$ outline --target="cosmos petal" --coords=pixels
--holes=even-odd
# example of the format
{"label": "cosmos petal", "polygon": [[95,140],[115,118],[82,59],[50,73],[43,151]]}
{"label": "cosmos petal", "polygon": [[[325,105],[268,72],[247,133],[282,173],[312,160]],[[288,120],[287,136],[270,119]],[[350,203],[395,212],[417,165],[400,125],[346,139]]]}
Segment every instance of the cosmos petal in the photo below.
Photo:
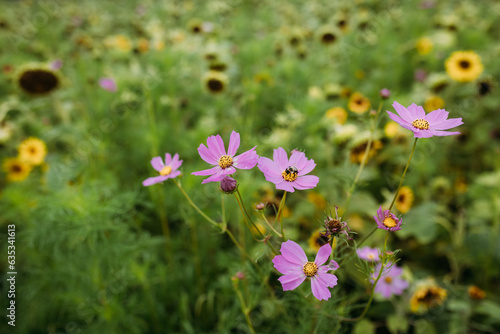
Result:
{"label": "cosmos petal", "polygon": [[312,175],[302,175],[304,176],[299,176],[295,181],[291,182],[295,188],[300,190],[309,189],[315,188],[319,181],[319,177]]}
{"label": "cosmos petal", "polygon": [[393,106],[394,108],[403,120],[409,123],[411,123],[414,119],[410,112],[405,107],[398,103],[399,102],[394,101]]}
{"label": "cosmos petal", "polygon": [[295,242],[291,240],[282,243],[281,246],[280,251],[287,261],[288,261],[297,265],[302,266],[307,262],[307,257],[303,249]]}
{"label": "cosmos petal", "polygon": [[207,148],[204,144],[200,144],[199,148],[198,146],[198,151],[199,153],[201,158],[206,162],[212,165],[217,165],[218,163],[218,159],[221,157],[217,157],[215,154],[215,152],[213,152]]}
{"label": "cosmos petal", "polygon": [[160,156],[152,158],[151,163],[152,167],[158,172],[162,170],[165,165],[164,164]]}
{"label": "cosmos petal", "polygon": [[289,167],[287,154],[285,150],[281,147],[278,147],[280,148],[274,150],[273,155],[273,159],[275,163],[281,171],[283,171],[287,168]]}
{"label": "cosmos petal", "polygon": [[233,165],[238,168],[241,169],[250,169],[256,166],[259,160],[259,157],[255,151],[256,145],[255,147],[233,158]]}
{"label": "cosmos petal", "polygon": [[281,181],[283,182],[276,184],[276,188],[280,190],[283,190],[292,193],[296,190],[295,189],[293,186],[294,182],[290,182],[283,180]]}
{"label": "cosmos petal", "polygon": [[331,254],[332,249],[329,243],[328,243],[324,245],[319,249],[314,262],[319,266],[323,265],[328,259]]}
{"label": "cosmos petal", "polygon": [[160,175],[161,176],[151,177],[143,181],[143,186],[149,186],[157,183],[162,182],[168,179],[169,177],[168,175],[164,176]]}
{"label": "cosmos petal", "polygon": [[275,269],[276,269],[281,273],[285,275],[289,274],[298,273],[300,273],[299,274],[303,272],[303,267],[300,265],[291,262],[287,260],[286,259],[283,255],[278,255],[274,257],[272,261],[274,265]]}
{"label": "cosmos petal", "polygon": [[236,152],[240,145],[240,134],[234,131],[232,131],[230,138],[227,154],[231,156],[234,156]]}
{"label": "cosmos petal", "polygon": [[191,175],[201,176],[212,175],[216,173],[222,169],[218,166],[216,166],[209,169],[204,170],[191,173],[193,174]]}
{"label": "cosmos petal", "polygon": [[301,275],[294,275],[296,274],[289,275],[285,275],[278,278],[278,279],[281,283],[284,291],[293,290],[302,284],[302,283],[306,278],[305,274],[302,273]]}
{"label": "cosmos petal", "polygon": [[326,287],[320,279],[319,280],[317,276],[311,278],[311,287],[313,295],[319,300],[328,300],[331,296],[331,294],[327,287]]}

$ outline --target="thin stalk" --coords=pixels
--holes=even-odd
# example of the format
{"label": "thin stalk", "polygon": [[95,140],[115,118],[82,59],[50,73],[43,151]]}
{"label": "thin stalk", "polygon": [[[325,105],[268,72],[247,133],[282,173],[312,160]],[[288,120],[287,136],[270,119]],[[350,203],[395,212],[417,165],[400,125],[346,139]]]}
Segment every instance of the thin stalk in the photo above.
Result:
{"label": "thin stalk", "polygon": [[172,179],[173,181],[177,186],[188,201],[193,208],[211,224],[216,227],[221,228],[219,224],[206,215],[191,199],[178,182],[174,179]]}
{"label": "thin stalk", "polygon": [[281,234],[284,240],[287,241],[287,239],[284,233],[282,219],[282,210],[284,206],[284,204],[286,200],[287,191],[284,191],[284,194],[281,200],[276,218],[279,221],[281,229]]}
{"label": "thin stalk", "polygon": [[364,153],[363,158],[359,167],[351,188],[349,189],[348,196],[342,215],[346,212],[350,203],[353,194],[355,190],[361,176],[363,170],[368,161],[368,157],[373,141],[374,137],[374,133],[379,115],[383,105],[383,99],[379,104],[376,115],[372,121],[369,140]]}
{"label": "thin stalk", "polygon": [[263,218],[263,219],[271,230],[274,232],[281,238],[284,236],[274,229],[267,219],[264,213],[262,211],[261,214]]}
{"label": "thin stalk", "polygon": [[247,307],[238,285],[239,285],[238,280],[233,281],[233,286],[240,302],[241,308],[242,311],[244,315],[248,326],[251,333],[254,334],[256,333],[252,324],[251,321],[249,314],[251,310]]}
{"label": "thin stalk", "polygon": [[400,189],[402,185],[407,171],[409,166],[416,147],[417,142],[418,138],[415,138],[415,139],[411,153],[408,161],[405,168],[398,187],[395,194],[390,206],[388,210],[390,211],[392,208],[396,200],[399,193]]}

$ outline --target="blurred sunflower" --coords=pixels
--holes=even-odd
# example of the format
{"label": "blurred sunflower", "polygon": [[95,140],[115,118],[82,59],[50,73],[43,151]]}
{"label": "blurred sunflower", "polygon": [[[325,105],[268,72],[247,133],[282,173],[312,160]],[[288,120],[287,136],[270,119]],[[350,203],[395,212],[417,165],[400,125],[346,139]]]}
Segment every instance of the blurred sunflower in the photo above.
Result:
{"label": "blurred sunflower", "polygon": [[258,222],[253,225],[250,226],[251,232],[256,236],[265,235],[267,231],[265,226],[262,223]]}
{"label": "blurred sunflower", "polygon": [[421,37],[423,38],[419,38],[416,43],[416,48],[417,52],[421,55],[425,55],[431,52],[433,48],[433,44],[431,40],[427,37]]}
{"label": "blurred sunflower", "polygon": [[477,87],[479,96],[483,96],[488,95],[493,89],[493,84],[489,79],[485,79],[478,82],[478,87]]}
{"label": "blurred sunflower", "polygon": [[134,51],[136,51],[139,53],[146,53],[149,49],[150,48],[148,40],[144,38],[140,38],[137,42],[136,50],[135,48]]}
{"label": "blurred sunflower", "polygon": [[415,313],[420,311],[425,312],[427,309],[443,304],[443,303],[447,296],[446,290],[437,285],[434,281],[430,280],[425,282],[418,287],[413,294],[410,300],[410,307],[412,312]]}
{"label": "blurred sunflower", "polygon": [[481,300],[485,298],[486,297],[486,293],[481,289],[478,287],[474,285],[468,287],[468,294],[471,299],[477,300]]}
{"label": "blurred sunflower", "polygon": [[318,210],[322,210],[325,209],[327,203],[326,202],[325,197],[320,194],[314,191],[310,191],[312,192],[308,192],[307,198],[309,202],[311,202]]}
{"label": "blurred sunflower", "polygon": [[188,23],[188,27],[190,31],[196,34],[201,33],[202,31],[202,26],[203,22],[201,20],[197,19],[191,19]]}
{"label": "blurred sunflower", "polygon": [[425,111],[429,113],[430,112],[439,109],[443,108],[445,104],[443,99],[441,97],[433,95],[433,96],[428,97],[425,101],[424,106]]}
{"label": "blurred sunflower", "polygon": [[23,161],[32,165],[41,165],[47,152],[46,148],[46,144],[41,140],[37,138],[31,137],[21,143],[18,148],[19,155],[19,159]]}
{"label": "blurred sunflower", "polygon": [[469,82],[474,80],[478,78],[483,71],[483,66],[479,55],[472,51],[456,51],[446,60],[445,64],[446,70],[449,76],[454,80],[461,82]]}
{"label": "blurred sunflower", "polygon": [[384,132],[386,136],[386,137],[391,138],[395,137],[401,127],[399,124],[393,121],[389,121],[385,126],[384,128]]}
{"label": "blurred sunflower", "polygon": [[312,249],[317,252],[322,246],[328,243],[328,238],[323,235],[322,236],[321,230],[316,230],[310,237],[308,241],[311,248]]}
{"label": "blurred sunflower", "polygon": [[408,212],[412,206],[414,199],[414,195],[411,189],[407,186],[402,186],[400,190],[396,199],[395,205],[398,211],[403,214]]}
{"label": "blurred sunflower", "polygon": [[56,72],[44,66],[33,65],[29,65],[20,70],[16,80],[19,87],[26,93],[30,95],[36,96],[40,96],[49,94],[54,91],[60,86],[61,82],[60,78]]}
{"label": "blurred sunflower", "polygon": [[354,92],[350,97],[348,104],[348,109],[358,114],[361,114],[367,111],[370,107],[370,102],[365,96],[358,92]]}
{"label": "blurred sunflower", "polygon": [[221,93],[226,87],[228,80],[228,76],[223,73],[215,71],[209,71],[204,75],[203,80],[205,87],[211,92],[217,94],[217,93]]}
{"label": "blurred sunflower", "polygon": [[325,116],[329,119],[334,119],[338,122],[337,123],[341,125],[345,124],[348,115],[346,110],[344,108],[340,107],[333,107],[326,111]]}
{"label": "blurred sunflower", "polygon": [[26,163],[17,157],[15,158],[8,158],[4,160],[3,165],[3,169],[7,174],[7,180],[13,182],[22,181],[28,177],[33,167],[28,163]]}
{"label": "blurred sunflower", "polygon": [[[351,162],[356,163],[361,163],[363,159],[366,149],[368,145],[368,140],[366,140],[362,142],[351,148],[350,154],[350,158]],[[382,142],[378,140],[374,140],[368,153],[368,157],[367,159],[373,158],[383,146]]]}
{"label": "blurred sunflower", "polygon": [[120,34],[118,35],[110,36],[105,39],[104,41],[104,45],[109,49],[113,49],[125,52],[128,52],[132,50],[133,44],[129,37],[128,37],[124,35]]}
{"label": "blurred sunflower", "polygon": [[332,27],[328,26],[325,26],[319,29],[319,38],[322,44],[328,45],[334,43],[337,39],[337,35],[335,31]]}

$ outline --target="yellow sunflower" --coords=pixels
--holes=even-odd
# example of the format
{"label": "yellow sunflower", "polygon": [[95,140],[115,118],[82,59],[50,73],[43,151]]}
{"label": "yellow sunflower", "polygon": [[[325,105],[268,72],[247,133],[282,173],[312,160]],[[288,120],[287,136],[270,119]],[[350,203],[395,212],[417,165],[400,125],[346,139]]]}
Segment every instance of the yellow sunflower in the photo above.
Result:
{"label": "yellow sunflower", "polygon": [[340,107],[333,107],[326,111],[325,116],[329,119],[336,119],[337,123],[341,125],[345,124],[348,115],[346,110],[344,108]]}
{"label": "yellow sunflower", "polygon": [[19,87],[26,93],[33,96],[40,96],[49,94],[57,89],[61,85],[61,80],[58,74],[45,66],[34,64],[29,64],[31,65],[24,66],[18,73],[16,81]]}
{"label": "yellow sunflower", "polygon": [[430,280],[430,281],[425,282],[418,287],[413,294],[410,300],[410,307],[412,312],[415,313],[420,311],[425,312],[427,309],[443,304],[443,303],[447,296],[446,290],[437,285],[434,281]]}
{"label": "yellow sunflower", "polygon": [[316,208],[320,210],[324,210],[326,207],[327,202],[326,201],[324,197],[319,193],[312,191],[310,193],[309,191],[307,197],[310,202],[313,203]]}
{"label": "yellow sunflower", "polygon": [[228,79],[227,75],[221,72],[211,70],[204,75],[203,79],[205,86],[211,93],[215,93],[215,94],[223,92],[226,87],[228,80]]}
{"label": "yellow sunflower", "polygon": [[427,37],[422,37],[417,40],[416,45],[417,52],[422,55],[425,55],[431,52],[433,48],[433,44],[431,40]]}
{"label": "yellow sunflower", "polygon": [[370,101],[365,96],[358,92],[356,92],[351,95],[349,100],[348,105],[349,110],[358,114],[361,114],[369,110],[370,106]]}
{"label": "yellow sunflower", "polygon": [[445,105],[444,101],[441,97],[433,95],[433,96],[428,97],[425,101],[424,106],[425,111],[429,113],[430,112],[439,109],[443,108]]}
{"label": "yellow sunflower", "polygon": [[19,159],[23,161],[32,165],[41,165],[47,152],[46,148],[46,144],[41,140],[37,138],[31,137],[21,143],[18,148],[19,155]]}
{"label": "yellow sunflower", "polygon": [[454,80],[461,82],[469,82],[474,80],[478,78],[483,71],[483,66],[479,55],[472,51],[456,51],[447,59],[445,64],[446,70],[449,76]]}
{"label": "yellow sunflower", "polygon": [[[350,158],[351,162],[356,163],[361,163],[363,159],[368,143],[368,140],[366,140],[351,148],[350,154]],[[372,143],[370,150],[369,150],[367,159],[373,158],[383,146],[382,142],[378,140],[374,140]]]}
{"label": "yellow sunflower", "polygon": [[470,298],[476,300],[481,300],[485,298],[486,297],[486,293],[481,289],[478,287],[474,285],[468,287],[468,293]]}
{"label": "yellow sunflower", "polygon": [[8,158],[4,160],[3,165],[3,169],[7,174],[7,180],[13,182],[22,181],[28,177],[32,168],[33,167],[29,164],[16,157],[17,158]]}
{"label": "yellow sunflower", "polygon": [[393,138],[394,137],[398,134],[400,126],[399,124],[393,121],[390,121],[385,125],[384,130],[385,135],[389,138]]}
{"label": "yellow sunflower", "polygon": [[408,212],[412,206],[414,199],[414,195],[412,191],[409,187],[405,186],[404,186],[400,188],[400,190],[396,199],[395,205],[398,211],[403,214]]}
{"label": "yellow sunflower", "polygon": [[321,230],[318,230],[314,232],[313,233],[309,239],[309,246],[314,250],[317,252],[320,248],[322,246],[328,243],[328,238],[324,236],[321,234]]}

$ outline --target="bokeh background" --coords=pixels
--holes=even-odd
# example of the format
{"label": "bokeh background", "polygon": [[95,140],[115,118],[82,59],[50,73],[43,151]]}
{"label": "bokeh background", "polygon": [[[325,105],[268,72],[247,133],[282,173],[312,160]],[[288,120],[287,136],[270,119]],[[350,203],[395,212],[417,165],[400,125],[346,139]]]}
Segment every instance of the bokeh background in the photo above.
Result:
{"label": "bokeh background", "polygon": [[[249,333],[234,286],[244,296],[256,333],[500,333],[499,263],[500,185],[500,127],[498,89],[500,69],[500,4],[496,1],[303,1],[295,0],[147,1],[81,1],[40,0],[0,2],[0,212],[2,267],[7,271],[7,225],[16,224],[17,320],[14,330],[2,316],[1,333]],[[273,148],[299,149],[318,164],[313,173],[321,178],[316,189],[296,192],[287,198],[284,219],[288,237],[300,243],[312,257],[321,242],[317,236],[327,211],[339,205],[341,212],[368,143],[374,111],[383,103],[368,160],[344,218],[358,241],[373,228],[376,208],[390,203],[413,145],[412,133],[394,124],[386,115],[393,102],[422,105],[427,112],[444,107],[452,117],[462,117],[461,135],[420,139],[394,213],[403,214],[404,228],[391,236],[390,247],[398,252],[409,288],[400,296],[383,300],[379,295],[363,321],[343,322],[339,317],[356,317],[368,299],[369,283],[355,260],[336,271],[339,281],[327,303],[316,303],[306,287],[283,293],[269,250],[246,231],[234,197],[223,194],[216,183],[201,185],[202,178],[190,174],[207,167],[196,151],[209,135],[220,134],[226,142],[234,129],[242,135],[241,151],[257,145],[258,155],[271,156]],[[262,271],[244,259],[227,236],[213,229],[188,204],[173,182],[143,188],[141,181],[156,174],[150,164],[152,156],[178,152],[183,160],[181,183],[196,204],[216,221],[222,221],[221,201],[225,203],[224,218]],[[245,202],[258,223],[260,215],[252,209],[258,202],[279,204],[282,194],[256,169],[236,174]],[[444,289],[447,296],[428,309],[413,311],[410,301],[422,283]],[[377,231],[366,244],[381,248],[384,234]],[[2,310],[8,306],[6,279],[1,280]],[[384,101],[378,92],[388,88],[392,95]],[[272,219],[274,212],[269,206],[265,213]]]}

